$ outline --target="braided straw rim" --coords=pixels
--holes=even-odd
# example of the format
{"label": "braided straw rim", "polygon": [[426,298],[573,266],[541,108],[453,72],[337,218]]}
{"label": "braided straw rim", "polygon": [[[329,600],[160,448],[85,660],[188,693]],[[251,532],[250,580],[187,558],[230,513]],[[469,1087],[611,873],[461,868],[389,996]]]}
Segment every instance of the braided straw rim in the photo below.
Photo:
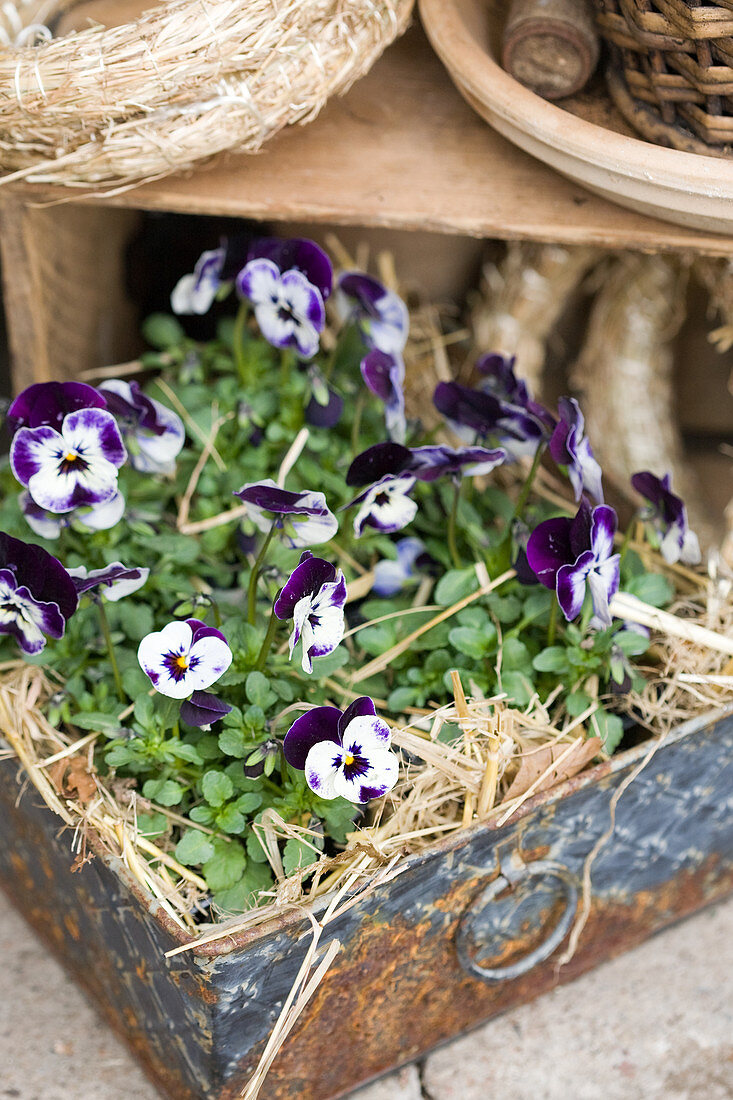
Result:
{"label": "braided straw rim", "polygon": [[[256,152],[268,138],[288,124],[313,120],[330,96],[343,93],[369,69],[387,45],[407,28],[414,0],[216,0],[169,0],[142,14],[136,22],[109,28],[95,26],[49,41],[37,34],[38,45],[18,45],[33,38],[17,31],[20,26],[30,31],[49,18],[50,3],[45,10],[24,0],[7,0],[0,15],[14,34],[14,43],[0,48],[0,169],[6,172],[0,183],[18,179],[83,187],[90,185],[127,186],[185,169],[221,151]],[[63,0],[52,7],[53,18],[74,5],[74,0]],[[11,38],[0,25],[0,42]]]}

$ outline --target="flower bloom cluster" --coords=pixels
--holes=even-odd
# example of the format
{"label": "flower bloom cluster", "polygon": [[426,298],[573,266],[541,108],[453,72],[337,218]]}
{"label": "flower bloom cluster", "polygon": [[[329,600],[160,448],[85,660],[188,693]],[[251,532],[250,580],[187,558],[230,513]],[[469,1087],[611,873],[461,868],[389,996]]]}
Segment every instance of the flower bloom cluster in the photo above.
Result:
{"label": "flower bloom cluster", "polygon": [[365,803],[386,793],[395,785],[398,775],[398,759],[390,750],[391,732],[387,724],[377,716],[373,701],[368,697],[360,697],[343,712],[335,707],[316,707],[295,721],[286,735],[283,748],[286,760],[291,766],[304,771],[308,786],[321,798],[331,799],[341,796],[355,803]]}
{"label": "flower bloom cluster", "polygon": [[274,526],[282,531],[289,546],[295,548],[328,542],[338,530],[338,520],[328,508],[323,493],[310,491],[294,492],[280,488],[271,478],[259,482],[246,484],[234,494],[247,506],[247,515],[262,532],[269,532]]}

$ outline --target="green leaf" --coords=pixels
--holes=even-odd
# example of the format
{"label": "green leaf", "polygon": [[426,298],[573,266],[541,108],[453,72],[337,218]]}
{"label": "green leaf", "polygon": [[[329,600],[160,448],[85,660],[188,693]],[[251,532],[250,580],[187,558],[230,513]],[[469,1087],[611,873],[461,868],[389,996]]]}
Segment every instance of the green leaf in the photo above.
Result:
{"label": "green leaf", "polygon": [[496,637],[496,631],[493,627],[493,637],[488,629],[483,630],[467,627],[455,627],[449,631],[449,642],[459,652],[478,661],[487,654]]}
{"label": "green leaf", "polygon": [[167,807],[178,805],[181,801],[183,794],[183,787],[179,784],[172,780],[150,779],[143,784],[143,796],[163,806]]}
{"label": "green leaf", "polygon": [[210,807],[206,805],[199,805],[191,808],[188,815],[195,823],[206,825],[212,825],[215,817],[215,811]]}
{"label": "green leaf", "polygon": [[150,680],[140,668],[131,667],[122,672],[122,681],[124,690],[130,699],[135,699],[140,695],[147,692],[150,688]]}
{"label": "green leaf", "polygon": [[286,842],[283,853],[283,866],[286,877],[317,862],[321,854],[311,846],[296,838],[291,838]]}
{"label": "green leaf", "polygon": [[591,698],[587,693],[579,691],[579,692],[570,693],[565,699],[565,705],[568,715],[573,718],[578,716],[588,709],[592,702]]}
{"label": "green leaf", "polygon": [[397,630],[395,622],[391,621],[364,628],[357,633],[358,644],[371,656],[379,656],[394,646],[397,641]]}
{"label": "green leaf", "polygon": [[273,876],[269,867],[261,864],[248,864],[244,873],[235,885],[227,890],[217,891],[213,897],[214,903],[225,912],[240,913],[254,906],[257,902],[257,895],[261,891],[270,889],[273,885]]}
{"label": "green leaf", "polygon": [[533,682],[527,675],[522,672],[510,670],[502,673],[501,682],[502,690],[507,693],[510,703],[518,707],[527,706],[535,691]]}
{"label": "green leaf", "polygon": [[557,672],[561,673],[566,672],[569,668],[568,656],[565,648],[561,646],[552,646],[544,649],[533,658],[532,665],[538,671],[553,672]]}
{"label": "green leaf", "polygon": [[478,589],[478,583],[476,573],[473,567],[460,570],[450,570],[440,579],[435,589],[435,602],[443,606],[450,606]]}
{"label": "green leaf", "polygon": [[340,797],[330,801],[318,800],[317,807],[314,805],[314,812],[324,820],[328,834],[338,843],[342,844],[346,842],[346,834],[354,831],[354,819],[358,809],[346,799]]}
{"label": "green leaf", "polygon": [[246,840],[246,846],[248,858],[256,863],[268,862],[266,853],[260,841],[258,832],[253,828],[248,834]]}
{"label": "green leaf", "polygon": [[234,792],[233,782],[223,771],[211,770],[205,773],[201,782],[201,787],[204,798],[211,806],[218,807],[231,798]]}
{"label": "green leaf", "polygon": [[509,636],[505,639],[502,645],[502,668],[508,670],[529,670],[532,664],[529,651],[526,645],[517,638]]}
{"label": "green leaf", "polygon": [[216,815],[215,819],[218,829],[222,832],[230,834],[234,834],[241,833],[244,829],[246,824],[244,815],[238,810],[236,803],[230,803],[219,811]]}
{"label": "green leaf", "polygon": [[175,849],[175,858],[185,866],[201,866],[215,856],[215,849],[211,838],[198,830],[189,828],[183,834]]}
{"label": "green leaf", "polygon": [[101,712],[87,712],[76,714],[71,716],[70,720],[71,724],[81,729],[93,730],[105,733],[119,734],[122,728],[116,715],[112,715]]}
{"label": "green leaf", "polygon": [[171,739],[166,744],[167,751],[177,758],[196,765],[201,765],[205,762],[194,745],[177,739]]}
{"label": "green leaf", "polygon": [[235,841],[226,841],[221,838],[213,838],[214,854],[202,867],[204,877],[211,891],[216,892],[232,888],[241,877],[246,865],[246,856],[241,844]]}
{"label": "green leaf", "polygon": [[137,697],[134,706],[134,717],[143,729],[150,729],[154,721],[154,707],[153,698],[147,693]]}
{"label": "green leaf", "polygon": [[599,709],[593,717],[593,721],[603,742],[603,747],[609,754],[613,753],[621,741],[624,731],[623,723],[620,717]]}
{"label": "green leaf", "polygon": [[667,578],[660,574],[645,573],[630,579],[626,585],[625,590],[651,606],[660,608],[670,603],[673,597],[673,589]]}
{"label": "green leaf", "polygon": [[179,345],[185,337],[184,329],[175,318],[167,314],[159,313],[153,313],[144,320],[142,326],[142,336],[152,347],[164,350]]}
{"label": "green leaf", "polygon": [[645,635],[637,631],[630,629],[622,629],[616,634],[614,639],[615,643],[627,657],[643,655],[648,650],[650,643],[650,639]]}
{"label": "green leaf", "polygon": [[153,630],[154,620],[152,608],[146,603],[138,602],[128,598],[119,602],[116,606],[117,615],[120,628],[129,640],[138,642]]}
{"label": "green leaf", "polygon": [[256,745],[250,734],[241,729],[226,728],[219,734],[218,741],[219,750],[226,755],[240,759],[244,759],[252,752]]}
{"label": "green leaf", "polygon": [[252,705],[261,707],[264,712],[276,701],[276,696],[271,690],[267,677],[261,672],[256,670],[249,673],[246,680],[246,685],[245,689],[248,700]]}
{"label": "green leaf", "polygon": [[144,837],[150,838],[164,834],[168,831],[169,825],[168,819],[163,813],[153,812],[148,814],[142,813],[138,813],[136,820],[138,831]]}
{"label": "green leaf", "polygon": [[235,804],[238,810],[244,814],[250,814],[257,810],[261,806],[262,800],[262,795],[255,790],[250,792],[246,792],[238,797]]}
{"label": "green leaf", "polygon": [[408,687],[399,687],[392,691],[388,697],[388,705],[391,712],[399,713],[409,706],[413,705],[415,701],[415,692],[414,688]]}
{"label": "green leaf", "polygon": [[[321,657],[313,658],[313,678],[321,678],[329,676],[349,663],[350,659],[349,653],[345,646],[338,646],[332,653]],[[290,701],[294,697],[291,687]],[[288,701],[287,697],[284,697]]]}

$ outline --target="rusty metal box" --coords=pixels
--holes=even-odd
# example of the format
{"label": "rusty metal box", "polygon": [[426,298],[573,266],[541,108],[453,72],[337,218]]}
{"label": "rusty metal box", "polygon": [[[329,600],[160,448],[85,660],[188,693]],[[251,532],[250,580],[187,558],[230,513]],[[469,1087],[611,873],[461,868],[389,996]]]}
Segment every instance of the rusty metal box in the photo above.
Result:
{"label": "rusty metal box", "polygon": [[[405,872],[364,898],[326,930],[344,945],[277,1058],[261,1092],[262,1100],[326,1100],[344,1093],[518,1003],[526,1001],[643,940],[647,935],[727,894],[733,887],[733,713],[690,723],[668,736],[632,782],[618,792],[649,750],[643,744],[527,803],[506,826],[476,825],[407,860]],[[310,926],[295,914],[199,950],[164,958],[183,939],[151,898],[143,897],[118,860],[101,856],[71,875],[71,839],[29,784],[20,797],[16,763],[6,759],[0,765],[0,883],[128,1042],[160,1088],[176,1100],[235,1100],[250,1076],[309,945]],[[570,931],[582,893],[582,870],[593,848],[591,907],[572,961],[560,967],[558,947]]]}

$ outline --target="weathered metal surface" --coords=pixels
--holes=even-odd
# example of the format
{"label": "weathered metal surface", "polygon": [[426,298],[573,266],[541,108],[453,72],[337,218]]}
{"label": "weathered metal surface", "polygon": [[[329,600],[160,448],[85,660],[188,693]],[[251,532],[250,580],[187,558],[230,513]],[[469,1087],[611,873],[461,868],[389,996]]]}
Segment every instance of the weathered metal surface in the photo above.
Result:
{"label": "weathered metal surface", "polygon": [[[578,974],[733,889],[733,715],[701,728],[681,730],[666,742],[619,799],[614,834],[594,861],[592,909],[574,958],[558,972],[557,953],[525,971],[527,954],[542,948],[574,896],[588,854],[609,826],[611,798],[646,751],[642,746],[527,804],[520,818],[501,829],[479,825],[408,861],[407,871],[354,906],[327,932],[344,946],[276,1061],[261,1094],[263,1100],[328,1100],[496,1014]],[[69,840],[30,788],[17,805],[15,766],[5,761],[0,770],[0,880],[133,1045],[161,1087],[178,1100],[235,1100],[250,1075],[311,940],[307,924],[293,916],[191,955],[162,958],[176,936],[129,888],[123,868],[99,859],[70,876]],[[487,885],[500,874],[513,888],[486,895]],[[490,985],[470,971],[471,961],[494,972]],[[466,972],[455,951],[460,928]]]}

